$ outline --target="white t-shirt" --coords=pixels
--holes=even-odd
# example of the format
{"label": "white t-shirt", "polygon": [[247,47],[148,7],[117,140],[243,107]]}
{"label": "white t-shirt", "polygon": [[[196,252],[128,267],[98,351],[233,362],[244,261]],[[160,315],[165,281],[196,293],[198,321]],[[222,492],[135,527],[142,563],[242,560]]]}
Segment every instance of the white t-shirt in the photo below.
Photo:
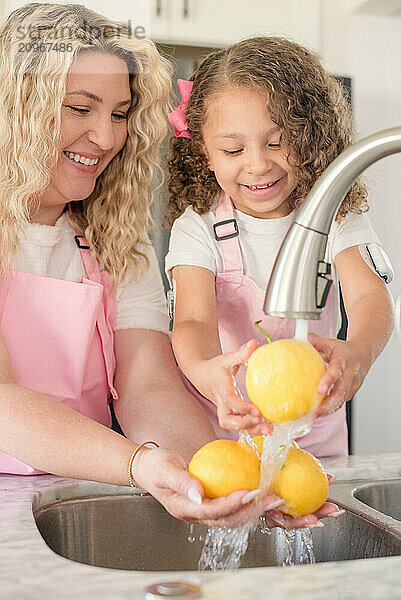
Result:
{"label": "white t-shirt", "polygon": [[[166,257],[166,273],[172,288],[171,268],[178,265],[187,265],[203,267],[217,274],[223,272],[223,263],[218,241],[214,237],[213,225],[216,221],[215,208],[202,215],[197,214],[190,205],[173,224],[170,240],[169,251]],[[234,214],[239,230],[239,239],[242,255],[244,273],[264,291],[269,281],[275,260],[283,240],[296,215],[296,210],[283,218],[267,219],[256,218],[234,209]],[[348,247],[373,242],[380,243],[366,214],[349,213],[340,223],[334,222],[329,233],[326,257],[326,261],[332,263],[332,277],[334,282],[338,283],[333,260],[337,254]],[[337,331],[341,323],[340,313],[338,309],[338,288],[334,295],[333,318]]]}
{"label": "white t-shirt", "polygon": [[[28,224],[20,236],[20,247],[14,258],[13,268],[18,271],[70,281],[79,281],[85,272],[80,252],[74,239],[74,232],[70,225],[67,213],[63,213],[54,226],[35,224]],[[136,279],[133,273],[128,274],[116,291],[117,315],[115,329],[137,328],[157,330],[169,334],[169,323],[165,297],[160,273],[154,249],[150,246],[145,246],[140,249],[148,256],[150,266],[140,279]]]}

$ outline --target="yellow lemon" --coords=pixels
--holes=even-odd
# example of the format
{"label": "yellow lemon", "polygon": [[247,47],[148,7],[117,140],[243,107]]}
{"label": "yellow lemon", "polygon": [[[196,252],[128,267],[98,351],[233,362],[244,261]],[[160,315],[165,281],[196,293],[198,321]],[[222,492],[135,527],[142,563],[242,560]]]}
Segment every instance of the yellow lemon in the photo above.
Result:
{"label": "yellow lemon", "polygon": [[327,498],[329,486],[327,477],[324,472],[321,464],[313,455],[306,451],[299,448],[290,448],[287,455],[285,463],[274,479],[272,487],[274,493],[286,501],[285,506],[280,506],[279,510],[292,516],[302,516],[314,512],[321,507]]}
{"label": "yellow lemon", "polygon": [[326,368],[323,360],[315,348],[307,342],[294,339],[276,340],[260,347],[249,357],[246,375],[246,388],[250,399],[259,410],[266,420],[279,424],[298,419],[307,413],[321,401],[322,397],[316,394],[316,387]]}
{"label": "yellow lemon", "polygon": [[202,447],[193,455],[188,468],[188,472],[200,480],[203,486],[206,498],[214,498],[227,495],[239,489],[253,490],[259,487],[260,475],[260,461],[255,452],[250,446],[241,444],[233,440],[220,439],[211,442]]}

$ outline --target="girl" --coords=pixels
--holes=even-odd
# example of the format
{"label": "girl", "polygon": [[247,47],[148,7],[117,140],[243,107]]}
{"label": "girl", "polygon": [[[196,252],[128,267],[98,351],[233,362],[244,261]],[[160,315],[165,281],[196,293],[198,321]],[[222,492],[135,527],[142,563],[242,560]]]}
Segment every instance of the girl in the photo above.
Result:
{"label": "girl", "polygon": [[[149,40],[131,39],[128,29],[81,6],[31,3],[13,12],[0,29],[0,225],[1,229],[0,342],[0,473],[31,475],[45,472],[121,485],[137,484],[151,492],[175,516],[212,525],[236,524],[280,501],[272,494],[251,506],[246,489],[216,500],[202,500],[202,485],[186,472],[186,462],[199,447],[215,437],[205,414],[183,387],[170,352],[168,324],[157,260],[146,236],[150,221],[151,181],[158,164],[157,150],[166,132],[166,118],[171,82],[171,68]],[[126,438],[109,429],[111,422],[109,404],[111,397]],[[315,524],[317,517],[312,515],[307,522]]]}
{"label": "girl", "polygon": [[[177,218],[173,225],[166,269],[176,295],[172,343],[178,364],[188,380],[187,385],[209,411],[217,436],[234,438],[241,429],[255,433],[269,433],[269,427],[255,407],[246,400],[242,369],[237,370],[264,339],[253,326],[259,319],[273,340],[294,336],[294,321],[265,316],[262,309],[265,291],[277,253],[303,199],[319,176],[336,156],[351,143],[349,111],[339,85],[323,68],[317,58],[304,48],[285,39],[260,37],[246,40],[208,55],[199,66],[190,82],[180,82],[184,100],[170,118],[176,137],[170,164],[171,218]],[[334,280],[341,283],[349,324],[347,342],[335,340],[339,324],[338,297],[331,292],[320,321],[310,323],[310,340],[329,365],[318,386],[318,393],[327,396],[320,406],[311,432],[298,442],[317,456],[347,455],[347,436],[344,404],[360,387],[371,365],[386,343],[392,331],[392,311],[390,297],[383,282],[362,258],[358,245],[378,242],[366,215],[365,189],[356,182],[344,199],[329,237],[328,260],[335,265]],[[236,372],[236,390],[231,376]]]}

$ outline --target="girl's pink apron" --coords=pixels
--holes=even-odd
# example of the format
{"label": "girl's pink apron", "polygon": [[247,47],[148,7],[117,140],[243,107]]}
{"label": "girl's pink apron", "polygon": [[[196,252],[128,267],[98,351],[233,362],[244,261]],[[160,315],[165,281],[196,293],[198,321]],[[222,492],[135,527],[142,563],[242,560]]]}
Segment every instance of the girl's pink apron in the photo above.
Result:
{"label": "girl's pink apron", "polygon": [[[81,237],[76,235],[75,239],[80,250],[86,274],[79,283],[14,271],[9,279],[0,283],[0,326],[10,355],[17,383],[51,397],[107,427],[111,427],[111,417],[108,402],[117,396],[113,386],[115,366],[113,332],[116,314],[116,297],[109,295],[109,276],[107,272],[101,272],[86,243]],[[28,475],[44,473],[0,451],[0,472]],[[52,422],[43,422],[44,430],[53,426]]]}
{"label": "girl's pink apron", "polygon": [[[295,332],[295,320],[266,316],[263,311],[265,291],[261,289],[248,277],[244,275],[238,228],[232,203],[228,195],[222,194],[216,212],[216,222],[214,227],[223,261],[224,271],[216,276],[216,290],[218,323],[221,346],[224,353],[235,351],[244,343],[255,337],[260,345],[266,344],[266,337],[253,325],[255,321],[262,320],[261,326],[267,331],[273,341],[293,337]],[[300,446],[316,456],[332,456],[337,455],[346,456],[348,452],[346,417],[345,404],[340,409],[331,415],[316,419],[309,434],[297,440]],[[238,433],[220,428],[218,423],[215,405],[199,393],[187,379],[184,384],[206,409],[218,438],[238,439]],[[332,290],[330,292],[320,320],[309,322],[309,330],[327,338],[335,338],[336,336],[330,315],[332,310]],[[248,400],[245,385],[245,367],[241,366],[236,376],[237,386],[240,390],[243,398]]]}

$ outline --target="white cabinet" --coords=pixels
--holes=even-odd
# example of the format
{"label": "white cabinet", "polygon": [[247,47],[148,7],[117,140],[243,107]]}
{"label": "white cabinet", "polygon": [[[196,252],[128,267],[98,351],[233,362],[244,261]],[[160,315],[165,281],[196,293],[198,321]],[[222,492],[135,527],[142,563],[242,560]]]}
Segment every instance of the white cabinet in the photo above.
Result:
{"label": "white cabinet", "polygon": [[175,7],[173,3],[175,4],[175,0],[149,0],[151,8],[150,23],[150,37],[154,40],[169,40],[170,32],[173,21],[173,14]]}
{"label": "white cabinet", "polygon": [[[104,0],[68,0],[74,3],[82,4],[114,20],[131,23],[133,31],[138,27],[145,29],[145,35],[156,41],[180,45],[214,47],[226,46],[247,37],[258,35],[281,35],[299,42],[319,53],[321,49],[320,33],[321,29],[320,0],[234,0],[120,0],[116,1]],[[25,4],[29,0],[0,0],[2,18],[16,8]],[[52,0],[57,3],[64,3],[66,0]]]}
{"label": "white cabinet", "polygon": [[[135,28],[143,28],[147,37],[151,29],[150,20],[153,0],[121,0],[113,2],[109,0],[68,0],[68,3],[78,4],[82,4],[88,8],[108,17],[113,20],[121,22],[126,24],[130,23],[134,35]],[[27,4],[29,0],[0,0],[2,19],[17,8]],[[64,4],[66,0],[51,0],[52,3],[60,4]],[[143,37],[142,29],[138,33],[139,37]]]}
{"label": "white cabinet", "polygon": [[151,21],[151,37],[156,41],[187,45],[208,46],[224,46],[248,37],[258,35],[281,35],[295,40],[318,52],[320,48],[320,0],[250,0],[246,2],[242,0],[150,0],[152,4]]}

